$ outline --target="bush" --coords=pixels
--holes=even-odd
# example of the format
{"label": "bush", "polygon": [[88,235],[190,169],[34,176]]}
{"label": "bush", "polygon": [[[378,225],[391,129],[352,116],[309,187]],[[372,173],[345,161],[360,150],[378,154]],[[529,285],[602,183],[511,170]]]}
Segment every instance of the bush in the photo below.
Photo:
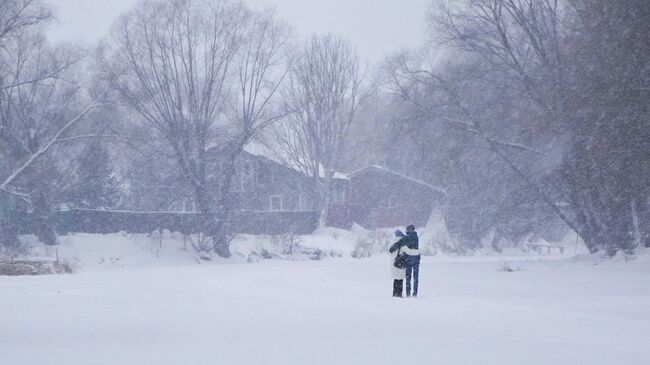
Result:
{"label": "bush", "polygon": [[8,276],[41,275],[72,273],[74,272],[74,268],[73,264],[65,260],[55,261],[41,261],[19,260],[11,260],[9,261],[0,261],[0,276]]}

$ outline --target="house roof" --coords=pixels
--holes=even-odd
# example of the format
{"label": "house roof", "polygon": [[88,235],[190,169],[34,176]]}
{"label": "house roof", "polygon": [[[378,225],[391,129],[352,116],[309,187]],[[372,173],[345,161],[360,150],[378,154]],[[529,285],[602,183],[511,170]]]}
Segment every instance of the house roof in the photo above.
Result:
{"label": "house roof", "polygon": [[[250,141],[244,148],[244,152],[245,152],[251,155],[265,158],[273,162],[287,167],[304,175],[306,174],[300,167],[292,163],[290,159],[284,154],[280,148],[272,148],[264,144],[257,141]],[[335,170],[333,178],[341,180],[349,180],[348,176]],[[319,174],[321,178],[324,178],[325,174],[323,166],[319,165]]]}
{"label": "house roof", "polygon": [[407,180],[414,183],[428,188],[444,195],[446,195],[446,191],[441,188],[425,182],[417,179],[412,178],[403,174],[399,173],[378,165],[370,165],[352,172],[348,174],[351,178],[352,177],[360,173],[369,169],[373,169],[399,177]]}

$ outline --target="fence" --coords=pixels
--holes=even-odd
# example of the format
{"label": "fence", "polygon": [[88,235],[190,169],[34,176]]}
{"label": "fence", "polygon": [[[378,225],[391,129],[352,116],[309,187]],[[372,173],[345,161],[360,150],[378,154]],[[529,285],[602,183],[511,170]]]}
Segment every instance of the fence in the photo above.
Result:
{"label": "fence", "polygon": [[[98,233],[103,234],[123,231],[129,233],[148,233],[158,230],[167,230],[176,232],[191,233],[205,231],[200,213],[170,212],[143,212],[72,209],[73,210],[56,212],[54,218],[55,229],[59,234],[74,233]],[[309,234],[317,228],[318,224],[319,213],[311,211],[234,211],[227,227],[237,233],[254,234],[282,234],[286,233],[301,234]],[[31,218],[23,229],[27,233],[35,232],[36,219]]]}
{"label": "fence", "polygon": [[335,227],[347,229],[354,223],[358,223],[364,227],[372,229],[374,228],[401,227],[412,224],[418,227],[425,226],[431,213],[431,208],[421,207],[403,207],[383,208],[358,205],[334,205],[330,209],[326,225]]}

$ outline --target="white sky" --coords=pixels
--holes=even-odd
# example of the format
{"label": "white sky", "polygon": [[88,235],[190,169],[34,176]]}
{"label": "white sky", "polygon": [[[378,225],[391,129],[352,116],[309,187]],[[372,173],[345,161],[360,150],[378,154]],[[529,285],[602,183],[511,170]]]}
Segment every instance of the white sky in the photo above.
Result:
{"label": "white sky", "polygon": [[[249,4],[258,7],[274,7],[279,17],[289,22],[300,37],[306,37],[314,33],[335,32],[348,38],[356,47],[361,57],[371,64],[375,64],[387,54],[405,48],[417,47],[425,39],[425,10],[430,0],[244,0]],[[140,0],[48,0],[55,7],[58,23],[52,26],[49,32],[50,37],[56,41],[80,41],[91,44],[107,34],[112,23],[120,14],[134,6]]]}

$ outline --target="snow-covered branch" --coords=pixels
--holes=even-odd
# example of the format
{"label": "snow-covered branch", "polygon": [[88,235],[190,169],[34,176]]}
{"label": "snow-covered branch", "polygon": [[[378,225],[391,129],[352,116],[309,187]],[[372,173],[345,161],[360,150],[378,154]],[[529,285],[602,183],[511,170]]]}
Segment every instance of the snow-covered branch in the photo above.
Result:
{"label": "snow-covered branch", "polygon": [[0,185],[0,190],[7,191],[10,184],[38,159],[43,155],[48,152],[53,145],[59,142],[60,136],[62,135],[70,129],[84,117],[89,112],[93,109],[103,105],[99,100],[96,100],[91,103],[80,113],[75,117],[64,124],[50,140],[50,141],[43,146],[34,153],[23,163],[10,174]]}

